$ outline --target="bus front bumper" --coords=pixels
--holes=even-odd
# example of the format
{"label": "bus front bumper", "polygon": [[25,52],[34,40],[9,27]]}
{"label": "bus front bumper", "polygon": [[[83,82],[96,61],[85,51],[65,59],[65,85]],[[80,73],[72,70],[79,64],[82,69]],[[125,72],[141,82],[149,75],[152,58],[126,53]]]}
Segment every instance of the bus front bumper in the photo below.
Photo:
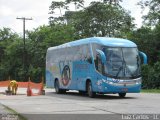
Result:
{"label": "bus front bumper", "polygon": [[132,80],[127,80],[129,81],[125,80],[120,80],[117,82],[113,81],[115,82],[111,81],[113,82],[106,80],[102,80],[100,85],[99,83],[98,86],[98,91],[102,93],[139,93],[141,89],[141,78],[139,78]]}

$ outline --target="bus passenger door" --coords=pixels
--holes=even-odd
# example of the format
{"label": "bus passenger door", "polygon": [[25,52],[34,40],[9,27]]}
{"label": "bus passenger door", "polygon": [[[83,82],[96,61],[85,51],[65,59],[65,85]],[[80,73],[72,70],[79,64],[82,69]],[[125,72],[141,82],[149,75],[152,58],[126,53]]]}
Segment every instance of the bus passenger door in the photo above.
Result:
{"label": "bus passenger door", "polygon": [[100,56],[99,53],[96,57],[95,64],[96,69],[100,74],[104,74],[104,64],[103,64]]}
{"label": "bus passenger door", "polygon": [[103,55],[102,51],[97,51],[96,57],[94,63],[95,61],[95,65],[96,73],[94,77],[96,81],[95,82],[94,84],[96,84],[95,88],[94,86],[95,91],[100,92],[102,91],[102,87],[101,84],[98,84],[103,80],[101,79],[106,79],[105,74],[105,67],[106,63],[105,59],[106,61],[105,57],[106,58],[104,54]]}
{"label": "bus passenger door", "polygon": [[105,73],[105,69],[106,59],[104,52],[100,50],[97,50],[97,52],[95,62],[95,67],[98,72],[102,75],[106,74]]}

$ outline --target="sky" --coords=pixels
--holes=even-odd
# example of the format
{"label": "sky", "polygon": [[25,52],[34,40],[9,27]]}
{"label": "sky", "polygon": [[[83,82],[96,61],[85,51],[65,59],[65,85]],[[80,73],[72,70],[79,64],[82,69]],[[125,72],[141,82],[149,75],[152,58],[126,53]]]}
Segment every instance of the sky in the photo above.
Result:
{"label": "sky", "polygon": [[[33,29],[38,27],[41,25],[47,25],[49,20],[48,19],[50,15],[48,14],[49,12],[49,6],[50,6],[52,1],[55,1],[53,0],[0,0],[0,29],[2,29],[4,27],[12,28],[10,29],[14,32],[16,32],[21,35],[22,35],[23,29],[23,21],[15,18],[20,17],[32,18],[34,20],[27,20],[26,23],[26,29],[29,30],[33,30]],[[140,6],[135,5],[141,0],[123,0],[122,6],[126,9],[130,11],[131,11],[131,16],[135,18],[135,25],[136,23],[138,28],[139,27],[142,25],[142,21],[141,16],[142,16]],[[94,1],[92,0],[85,0],[87,5],[90,1]],[[143,13],[146,14],[147,12]],[[97,1],[99,0],[95,0]]]}

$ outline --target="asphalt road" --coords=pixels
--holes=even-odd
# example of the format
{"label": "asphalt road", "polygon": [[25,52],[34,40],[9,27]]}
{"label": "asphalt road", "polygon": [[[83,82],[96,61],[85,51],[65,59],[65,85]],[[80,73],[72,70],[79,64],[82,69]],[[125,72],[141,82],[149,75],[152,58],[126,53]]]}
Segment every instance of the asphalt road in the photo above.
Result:
{"label": "asphalt road", "polygon": [[90,98],[84,95],[80,95],[78,92],[74,91],[70,91],[65,94],[57,94],[51,89],[46,89],[46,95],[38,96],[31,96],[29,97],[25,95],[25,91],[23,91],[23,94],[19,92],[19,94],[15,96],[12,96],[0,95],[0,103],[5,105],[13,109],[19,113],[26,117],[30,120],[38,120],[36,119],[42,120],[46,119],[47,120],[55,119],[76,120],[86,120],[84,119],[91,120],[101,120],[130,119],[130,118],[135,119],[155,119],[160,120],[160,94],[154,94],[140,93],[128,94],[127,93],[126,98],[119,98],[118,94],[112,95],[114,94],[106,95],[97,95],[96,98]]}

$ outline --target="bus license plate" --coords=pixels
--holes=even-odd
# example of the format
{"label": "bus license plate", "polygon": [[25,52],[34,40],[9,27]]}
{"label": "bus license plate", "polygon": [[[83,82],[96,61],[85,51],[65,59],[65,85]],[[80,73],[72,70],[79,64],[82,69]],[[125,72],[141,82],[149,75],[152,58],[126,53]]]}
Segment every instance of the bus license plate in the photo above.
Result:
{"label": "bus license plate", "polygon": [[122,88],[121,91],[126,92],[128,91],[128,88]]}

